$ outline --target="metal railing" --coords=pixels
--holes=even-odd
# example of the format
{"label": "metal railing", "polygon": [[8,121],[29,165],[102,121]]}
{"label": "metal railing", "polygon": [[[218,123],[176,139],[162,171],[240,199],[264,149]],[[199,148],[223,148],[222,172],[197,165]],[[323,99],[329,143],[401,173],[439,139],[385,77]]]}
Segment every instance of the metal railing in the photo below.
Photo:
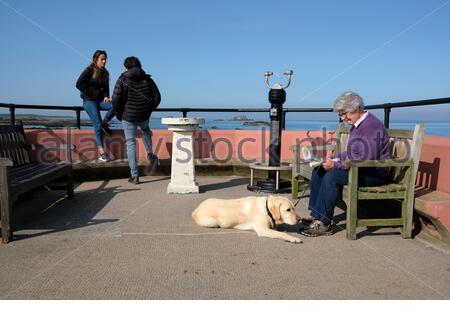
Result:
{"label": "metal railing", "polygon": [[[389,129],[390,114],[392,109],[408,107],[422,106],[431,105],[450,104],[450,97],[446,98],[442,98],[422,100],[379,104],[365,106],[365,109],[369,110],[384,109],[384,125]],[[56,110],[76,111],[76,126],[79,130],[81,127],[81,113],[84,109],[80,106],[59,106],[37,105],[9,104],[5,103],[0,103],[0,108],[8,108],[10,115],[10,123],[15,124],[15,113],[16,109]],[[197,108],[158,108],[155,112],[181,112],[183,117],[187,117],[187,113],[200,112],[210,112],[214,113],[223,112],[246,113],[257,112],[269,112],[269,107],[265,108]],[[318,112],[333,112],[333,108],[284,108],[282,116],[282,129],[285,129],[285,122],[287,112],[295,113]]]}

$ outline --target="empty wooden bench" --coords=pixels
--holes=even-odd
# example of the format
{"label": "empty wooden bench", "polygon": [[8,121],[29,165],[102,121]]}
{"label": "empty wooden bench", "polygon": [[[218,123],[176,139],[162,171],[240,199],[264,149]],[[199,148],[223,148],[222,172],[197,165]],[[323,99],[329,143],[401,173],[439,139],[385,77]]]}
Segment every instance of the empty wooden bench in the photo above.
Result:
{"label": "empty wooden bench", "polygon": [[7,243],[12,240],[13,234],[11,226],[12,218],[12,208],[19,195],[45,185],[57,179],[62,178],[66,179],[67,195],[69,199],[73,198],[73,192],[72,172],[71,165],[63,163],[44,163],[32,162],[30,157],[31,145],[27,143],[26,136],[22,125],[2,125],[0,128],[0,203],[1,219],[2,239],[3,243]]}

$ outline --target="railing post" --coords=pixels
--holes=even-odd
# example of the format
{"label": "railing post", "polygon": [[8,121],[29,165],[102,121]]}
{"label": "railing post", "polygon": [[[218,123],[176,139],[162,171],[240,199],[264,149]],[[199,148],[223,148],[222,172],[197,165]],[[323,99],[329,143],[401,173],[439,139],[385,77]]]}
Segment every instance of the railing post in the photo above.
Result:
{"label": "railing post", "polygon": [[285,130],[285,126],[286,114],[286,110],[284,110],[282,111],[281,124],[281,130]]}
{"label": "railing post", "polygon": [[384,124],[386,128],[389,128],[389,124],[391,108],[389,107],[385,107],[384,110]]}
{"label": "railing post", "polygon": [[73,164],[72,153],[72,140],[71,127],[69,127],[67,128],[66,145],[66,161],[71,165]]}
{"label": "railing post", "polygon": [[15,125],[15,108],[13,107],[9,107],[10,115],[10,123],[11,125]]}
{"label": "railing post", "polygon": [[81,129],[81,110],[79,109],[74,110],[76,111],[76,125],[78,129]]}

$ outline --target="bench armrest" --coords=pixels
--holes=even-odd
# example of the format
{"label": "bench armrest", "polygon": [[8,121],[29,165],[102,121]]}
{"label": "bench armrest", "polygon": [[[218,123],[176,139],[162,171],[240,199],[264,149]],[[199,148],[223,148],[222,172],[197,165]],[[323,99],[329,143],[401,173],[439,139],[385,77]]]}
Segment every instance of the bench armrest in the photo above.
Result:
{"label": "bench armrest", "polygon": [[413,162],[411,159],[401,160],[395,160],[389,159],[391,160],[374,160],[354,161],[346,160],[344,163],[346,168],[357,167],[401,167],[412,166]]}
{"label": "bench armrest", "polygon": [[327,144],[323,145],[314,146],[308,145],[309,146],[296,145],[291,145],[288,149],[295,152],[299,152],[303,148],[309,149],[311,151],[318,151],[331,150],[332,146],[333,145]]}
{"label": "bench armrest", "polygon": [[6,167],[13,166],[13,161],[9,160],[11,159],[5,158],[0,158],[0,166],[2,167]]}

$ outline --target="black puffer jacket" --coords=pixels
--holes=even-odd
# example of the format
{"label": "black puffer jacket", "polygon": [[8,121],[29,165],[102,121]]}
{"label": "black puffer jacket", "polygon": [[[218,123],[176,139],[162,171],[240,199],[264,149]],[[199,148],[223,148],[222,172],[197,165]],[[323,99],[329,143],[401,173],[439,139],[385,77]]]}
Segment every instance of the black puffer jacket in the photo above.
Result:
{"label": "black puffer jacket", "polygon": [[158,106],[161,100],[160,93],[154,81],[140,67],[133,67],[123,73],[119,78],[116,83],[113,94],[112,101],[114,112],[118,120],[125,120],[129,122],[138,122],[147,120],[150,118],[151,114]]}
{"label": "black puffer jacket", "polygon": [[106,97],[110,98],[109,85],[109,76],[105,81],[105,83],[97,83],[92,79],[93,73],[93,68],[95,68],[91,65],[84,70],[78,79],[76,83],[76,87],[81,93],[80,95],[82,99],[87,100],[92,100],[101,101]]}

